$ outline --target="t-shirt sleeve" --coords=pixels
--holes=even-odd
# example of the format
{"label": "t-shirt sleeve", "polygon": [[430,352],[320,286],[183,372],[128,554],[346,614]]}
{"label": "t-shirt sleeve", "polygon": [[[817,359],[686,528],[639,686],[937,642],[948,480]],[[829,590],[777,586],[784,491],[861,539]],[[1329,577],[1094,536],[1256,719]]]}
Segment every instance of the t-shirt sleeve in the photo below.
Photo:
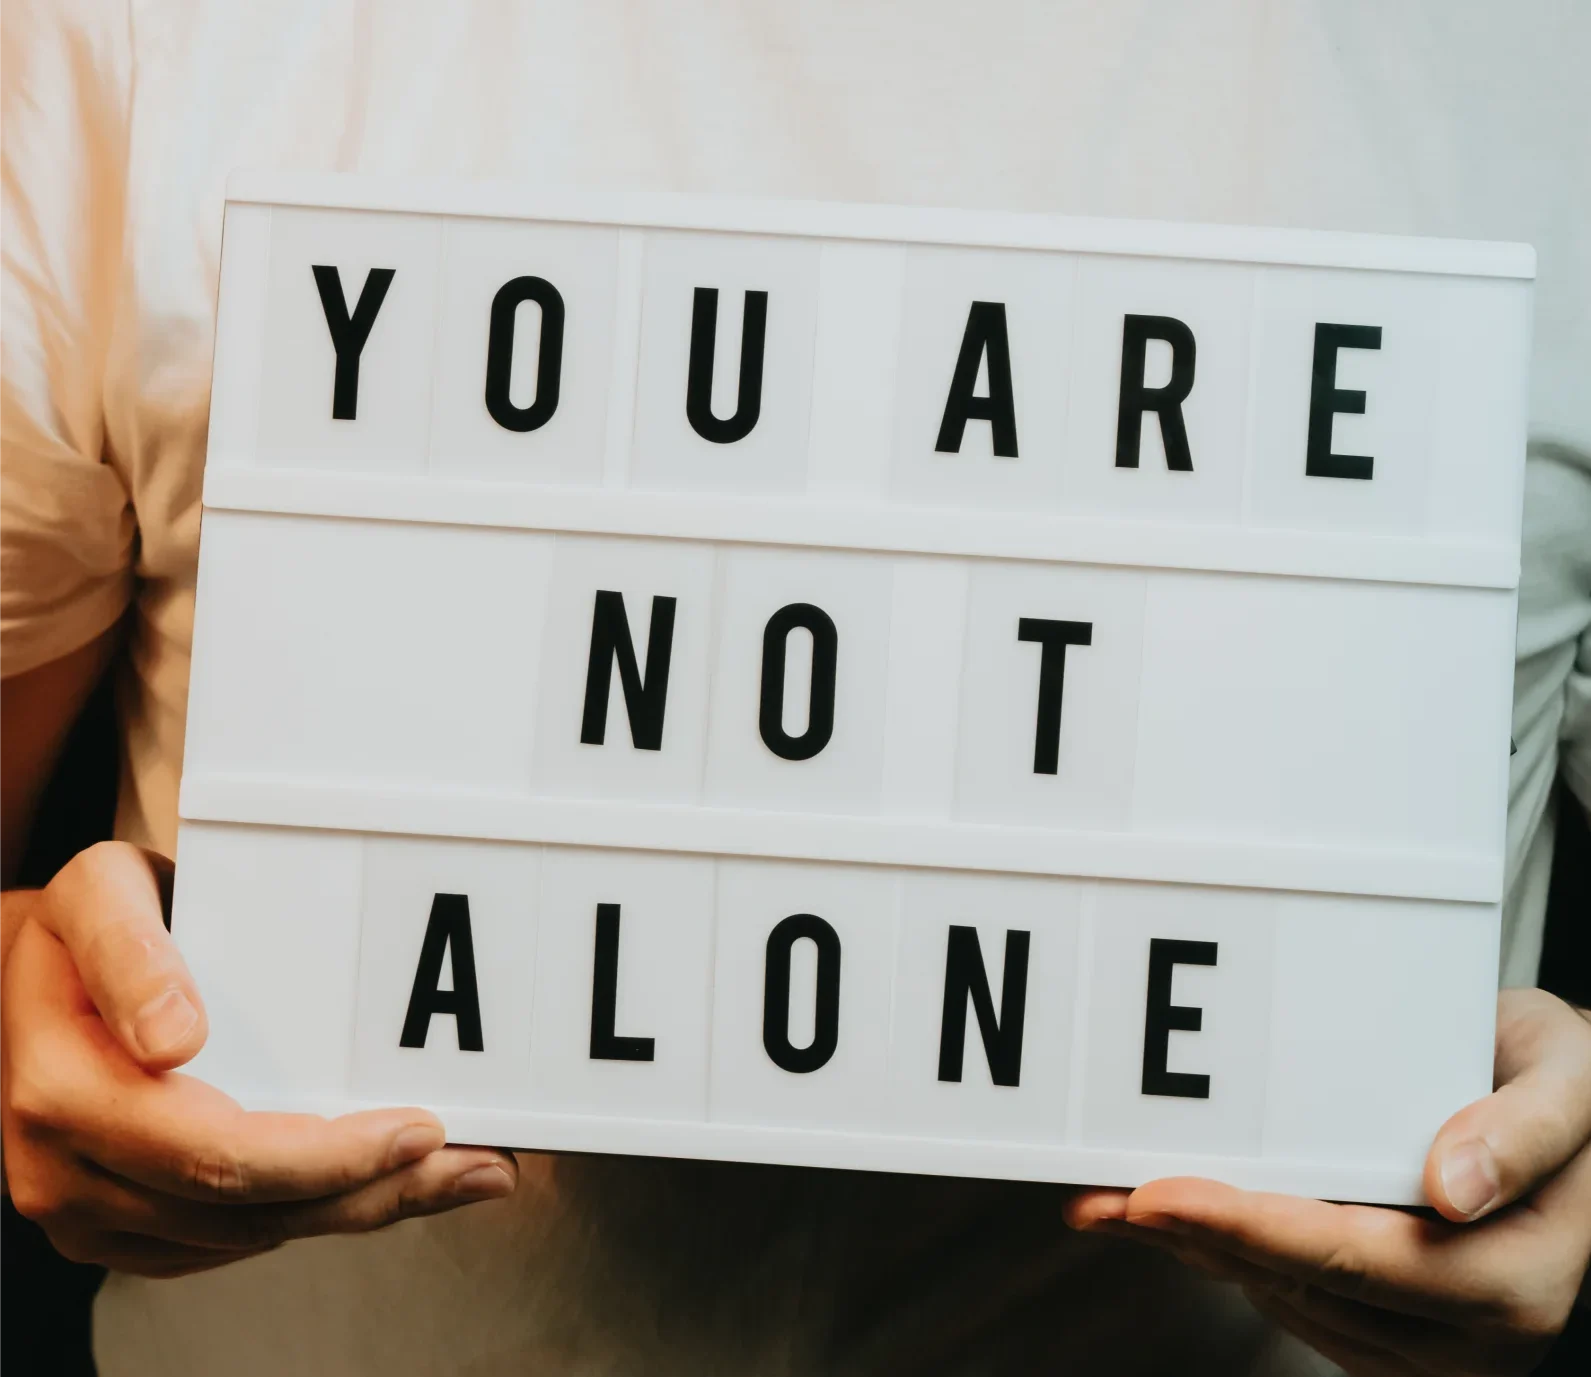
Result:
{"label": "t-shirt sleeve", "polygon": [[0,254],[4,269],[0,309],[0,671],[9,677],[56,659],[87,642],[117,621],[131,597],[135,520],[125,484],[107,453],[102,403],[104,368],[122,280],[130,56],[127,13],[117,5],[91,0],[8,0],[3,9],[3,103],[0,107],[0,163],[3,167]]}
{"label": "t-shirt sleeve", "polygon": [[1515,727],[1521,754],[1536,757],[1545,785],[1556,772],[1586,809],[1591,812],[1591,452],[1575,444],[1538,442],[1532,446],[1527,468],[1520,592]]}

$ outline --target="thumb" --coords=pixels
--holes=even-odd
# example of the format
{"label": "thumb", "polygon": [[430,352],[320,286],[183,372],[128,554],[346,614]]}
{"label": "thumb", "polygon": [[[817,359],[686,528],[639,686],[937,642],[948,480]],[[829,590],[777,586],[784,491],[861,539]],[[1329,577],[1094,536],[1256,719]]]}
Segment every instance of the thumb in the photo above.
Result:
{"label": "thumb", "polygon": [[1562,1001],[1539,990],[1511,990],[1500,997],[1497,1043],[1497,1090],[1458,1112],[1440,1129],[1426,1162],[1424,1181],[1427,1198],[1442,1215],[1458,1223],[1481,1219],[1524,1195],[1556,1173],[1591,1141],[1591,1022]]}
{"label": "thumb", "polygon": [[193,979],[166,928],[164,910],[170,894],[174,868],[168,859],[125,843],[103,842],[78,854],[49,882],[33,912],[37,921],[64,944],[97,1011],[126,1051],[149,1071],[167,1070],[189,1061],[203,1045],[208,1031],[203,1006]]}

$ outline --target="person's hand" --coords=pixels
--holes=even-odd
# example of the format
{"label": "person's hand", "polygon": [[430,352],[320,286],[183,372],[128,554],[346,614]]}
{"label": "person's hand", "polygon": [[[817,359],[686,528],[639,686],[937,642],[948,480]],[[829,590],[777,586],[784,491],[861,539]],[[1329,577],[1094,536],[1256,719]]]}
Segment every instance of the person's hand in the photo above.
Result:
{"label": "person's hand", "polygon": [[1068,1202],[1068,1223],[1157,1243],[1220,1278],[1241,1282],[1256,1306],[1357,1377],[1529,1373],[1567,1322],[1591,1256],[1591,1019],[1543,991],[1513,990],[1500,996],[1494,1093],[1454,1115],[1440,1130],[1425,1164],[1424,1193],[1439,1215],[1258,1194],[1192,1178],[1159,1180],[1132,1191],[1085,1190]]}
{"label": "person's hand", "polygon": [[20,1213],[37,1221],[65,1256],[151,1276],[173,1276],[220,1265],[310,1234],[361,1231],[513,1192],[518,1172],[512,1155],[487,1149],[445,1148],[441,1122],[419,1109],[375,1110],[329,1120],[311,1115],[249,1113],[212,1086],[174,1071],[203,1046],[207,1027],[200,996],[162,921],[162,887],[169,887],[170,863],[125,844],[106,843],[79,854],[42,892],[6,896],[26,903],[25,917],[8,950],[3,975],[3,1160],[10,1193]]}

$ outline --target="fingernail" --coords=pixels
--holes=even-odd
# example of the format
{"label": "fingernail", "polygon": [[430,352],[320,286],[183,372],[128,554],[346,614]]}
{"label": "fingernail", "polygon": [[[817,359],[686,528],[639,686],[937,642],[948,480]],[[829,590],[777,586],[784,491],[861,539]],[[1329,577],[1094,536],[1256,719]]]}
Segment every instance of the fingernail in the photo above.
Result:
{"label": "fingernail", "polygon": [[160,1058],[176,1048],[194,1028],[198,1020],[197,1010],[179,989],[171,989],[149,1001],[139,1010],[134,1019],[133,1032],[141,1053],[147,1058]]}
{"label": "fingernail", "polygon": [[396,1168],[423,1158],[444,1145],[446,1136],[439,1126],[427,1124],[417,1124],[404,1127],[395,1134],[389,1146],[389,1166]]}
{"label": "fingernail", "polygon": [[1443,1190],[1452,1206],[1467,1218],[1473,1219],[1486,1211],[1500,1195],[1501,1183],[1495,1159],[1487,1144],[1478,1139],[1458,1144],[1446,1153],[1441,1170]]}
{"label": "fingernail", "polygon": [[514,1188],[514,1183],[506,1169],[499,1165],[487,1164],[468,1170],[455,1179],[451,1186],[451,1194],[463,1202],[506,1197]]}

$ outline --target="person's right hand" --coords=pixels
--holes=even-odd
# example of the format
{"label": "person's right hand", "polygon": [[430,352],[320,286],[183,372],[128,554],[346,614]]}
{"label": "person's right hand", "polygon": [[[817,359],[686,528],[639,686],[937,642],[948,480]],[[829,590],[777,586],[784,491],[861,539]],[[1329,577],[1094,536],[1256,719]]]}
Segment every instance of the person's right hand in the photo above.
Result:
{"label": "person's right hand", "polygon": [[127,844],[104,843],[77,855],[42,892],[7,897],[27,901],[26,915],[5,959],[3,978],[3,1164],[14,1204],[69,1258],[151,1276],[175,1276],[250,1256],[302,1235],[373,1230],[402,1219],[508,1195],[518,1182],[513,1156],[488,1149],[446,1147],[437,1117],[420,1109],[372,1110],[330,1120],[310,1115],[247,1112],[219,1090],[173,1069],[193,1058],[205,1041],[207,1026],[198,991],[162,921],[162,886],[170,886],[170,863]]}

